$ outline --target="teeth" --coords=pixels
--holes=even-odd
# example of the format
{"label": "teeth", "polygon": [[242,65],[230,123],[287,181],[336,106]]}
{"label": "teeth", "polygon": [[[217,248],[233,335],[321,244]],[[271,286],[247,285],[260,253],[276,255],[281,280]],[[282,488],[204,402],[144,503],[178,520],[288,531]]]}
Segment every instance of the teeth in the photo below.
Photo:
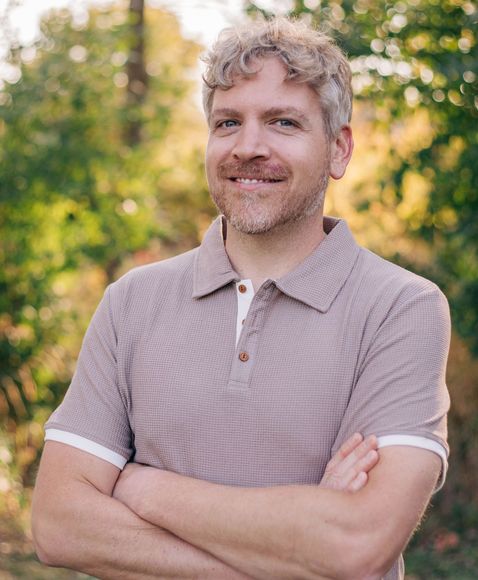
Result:
{"label": "teeth", "polygon": [[243,178],[236,178],[236,181],[240,183],[247,184],[267,183],[270,183],[274,181],[272,180],[255,179]]}

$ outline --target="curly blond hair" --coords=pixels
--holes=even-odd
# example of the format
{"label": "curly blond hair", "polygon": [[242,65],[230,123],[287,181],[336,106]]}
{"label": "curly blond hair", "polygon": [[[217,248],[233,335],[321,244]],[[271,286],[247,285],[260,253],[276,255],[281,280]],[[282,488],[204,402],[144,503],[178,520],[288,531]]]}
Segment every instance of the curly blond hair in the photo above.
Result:
{"label": "curly blond hair", "polygon": [[316,91],[324,118],[325,130],[329,139],[336,137],[342,127],[350,122],[352,109],[351,71],[346,57],[329,36],[313,29],[301,21],[280,17],[269,20],[260,20],[246,23],[238,27],[224,29],[210,51],[203,56],[206,68],[203,78],[203,105],[208,120],[211,113],[214,94],[217,87],[226,90],[233,86],[235,78],[251,76],[258,70],[252,66],[254,60],[271,56],[280,58],[286,66],[287,72],[286,78],[306,83]]}

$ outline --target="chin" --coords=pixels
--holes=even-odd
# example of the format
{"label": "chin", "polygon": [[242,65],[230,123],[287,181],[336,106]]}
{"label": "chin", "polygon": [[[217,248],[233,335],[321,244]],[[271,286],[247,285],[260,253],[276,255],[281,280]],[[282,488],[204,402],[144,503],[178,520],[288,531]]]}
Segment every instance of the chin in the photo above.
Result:
{"label": "chin", "polygon": [[246,220],[239,216],[225,216],[228,223],[238,231],[244,234],[255,235],[267,233],[269,231],[275,226],[275,224],[271,224],[269,220],[265,219],[261,220],[256,218],[253,220]]}

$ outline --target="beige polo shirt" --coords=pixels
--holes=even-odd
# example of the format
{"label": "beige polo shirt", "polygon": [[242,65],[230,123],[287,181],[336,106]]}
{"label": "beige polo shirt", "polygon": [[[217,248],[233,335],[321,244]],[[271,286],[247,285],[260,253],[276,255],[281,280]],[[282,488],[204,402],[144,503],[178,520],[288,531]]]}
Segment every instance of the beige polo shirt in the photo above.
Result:
{"label": "beige polo shirt", "polygon": [[449,311],[445,297],[434,284],[395,265],[358,246],[344,220],[323,219],[327,237],[297,268],[278,280],[266,280],[255,294],[249,281],[239,279],[225,252],[219,219],[213,223],[200,247],[177,257],[133,270],[108,288],[86,334],[73,380],[64,400],[48,421],[46,438],[61,441],[94,454],[122,468],[129,459],[190,476],[224,484],[251,486],[319,483],[331,454],[355,431],[379,436],[380,445],[407,444],[425,447],[441,455],[446,472],[446,413],[450,403],[444,379],[450,332]]}

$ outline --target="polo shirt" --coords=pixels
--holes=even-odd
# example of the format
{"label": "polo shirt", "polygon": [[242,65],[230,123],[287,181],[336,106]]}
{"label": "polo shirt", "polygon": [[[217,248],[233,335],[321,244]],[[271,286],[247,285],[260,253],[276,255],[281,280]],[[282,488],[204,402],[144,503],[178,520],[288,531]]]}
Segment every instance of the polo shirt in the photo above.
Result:
{"label": "polo shirt", "polygon": [[[286,484],[319,484],[329,458],[353,432],[378,435],[380,445],[407,444],[428,448],[442,456],[444,478],[447,457],[446,422],[449,398],[445,383],[445,371],[450,335],[448,302],[435,284],[395,265],[357,245],[345,221],[326,217],[323,224],[327,236],[299,266],[278,280],[267,279],[256,292],[234,271],[225,250],[220,217],[211,225],[200,247],[174,258],[134,269],[108,287],[87,331],[72,382],[64,400],[46,424],[46,437],[80,448],[121,467],[130,460],[217,483],[242,486],[266,486]],[[403,576],[396,564],[386,580]]]}

